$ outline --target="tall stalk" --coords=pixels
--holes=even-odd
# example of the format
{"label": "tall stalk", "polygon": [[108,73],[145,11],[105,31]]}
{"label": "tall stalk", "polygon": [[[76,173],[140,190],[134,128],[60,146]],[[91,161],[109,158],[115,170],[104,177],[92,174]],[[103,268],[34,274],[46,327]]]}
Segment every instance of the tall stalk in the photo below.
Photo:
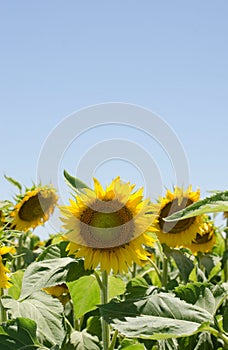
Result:
{"label": "tall stalk", "polygon": [[0,320],[1,322],[5,322],[7,319],[6,311],[2,303],[1,298],[4,294],[4,291],[1,287],[0,290]]}
{"label": "tall stalk", "polygon": [[[101,293],[101,302],[102,304],[106,304],[108,301],[108,275],[106,271],[102,271],[102,285],[100,289]],[[101,322],[102,326],[102,336],[103,346],[103,350],[108,350],[109,348],[109,326],[102,316]]]}

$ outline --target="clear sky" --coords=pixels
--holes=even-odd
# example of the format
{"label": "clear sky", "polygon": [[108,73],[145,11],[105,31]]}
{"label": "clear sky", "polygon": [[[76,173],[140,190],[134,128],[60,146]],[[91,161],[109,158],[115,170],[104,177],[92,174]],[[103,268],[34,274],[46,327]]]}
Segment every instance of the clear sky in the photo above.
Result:
{"label": "clear sky", "polygon": [[[200,187],[204,196],[209,189],[227,189],[228,151],[227,125],[228,111],[228,1],[197,0],[185,1],[180,0],[142,1],[93,1],[59,0],[37,1],[0,1],[0,48],[1,52],[0,81],[1,153],[0,194],[2,199],[8,198],[14,190],[3,177],[4,173],[17,179],[28,186],[36,179],[37,165],[39,155],[46,138],[58,124],[68,115],[84,107],[106,102],[121,102],[135,104],[151,110],[160,116],[174,130],[183,146],[189,163],[190,181],[194,187]],[[92,136],[88,133],[81,142],[80,147],[73,144],[69,152],[65,152],[62,165],[70,171],[74,171],[75,159],[85,152],[86,145],[90,147],[97,142],[123,134],[124,130],[115,130],[107,126],[94,132]],[[116,170],[115,176],[119,173],[126,179],[137,181],[137,176],[128,168],[127,163],[116,160],[112,165]],[[157,156],[153,155],[164,176],[164,186],[170,186],[173,182],[158,150]],[[143,136],[140,142],[140,134],[132,134],[128,132],[128,139],[141,144],[149,154],[152,149]],[[111,174],[107,165],[102,171],[98,169],[95,175],[100,176],[103,182],[109,183]]]}

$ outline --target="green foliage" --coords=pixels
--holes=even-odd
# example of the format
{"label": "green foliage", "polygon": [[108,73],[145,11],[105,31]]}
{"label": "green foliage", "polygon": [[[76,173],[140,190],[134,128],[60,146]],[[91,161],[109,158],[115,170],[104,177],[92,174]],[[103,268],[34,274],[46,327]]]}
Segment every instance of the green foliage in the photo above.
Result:
{"label": "green foliage", "polygon": [[[93,310],[97,308],[98,304],[100,304],[100,289],[96,278],[93,274],[89,276],[83,276],[77,280],[72,282],[68,282],[67,285],[69,289],[72,299],[74,307],[74,312],[76,319],[81,317],[88,312]],[[118,295],[123,294],[125,290],[124,282],[120,279],[110,275],[109,280],[109,300],[113,298]]]}
{"label": "green foliage", "polygon": [[159,293],[161,294],[154,295],[138,300],[130,300],[119,303],[113,302],[100,306],[101,315],[104,317],[107,322],[111,323],[113,327],[123,334],[128,337],[135,337],[149,339],[164,339],[187,336],[199,332],[202,328],[202,324],[213,324],[213,319],[210,313],[200,307],[189,304],[184,301],[179,299],[168,293]]}
{"label": "green foliage", "polygon": [[84,275],[91,273],[84,270],[84,265],[82,260],[76,260],[68,257],[66,258],[60,258],[45,260],[37,262],[32,263],[25,271],[22,285],[21,298],[25,298],[30,295],[34,292],[43,289],[41,288],[49,287],[75,280]]}
{"label": "green foliage", "polygon": [[70,337],[70,343],[68,347],[69,350],[100,350],[98,338],[89,334],[86,330],[81,331],[83,332],[76,331],[72,332],[71,336]]}
{"label": "green foliage", "polygon": [[97,308],[97,306],[100,302],[100,291],[99,286],[95,277],[96,276],[90,275],[92,276],[84,276],[75,281],[67,283],[72,299],[74,307],[74,313],[76,318],[81,318],[84,314]]}
{"label": "green foliage", "polygon": [[66,181],[69,186],[75,190],[79,190],[80,191],[84,189],[85,188],[89,188],[88,186],[79,179],[74,177],[71,175],[65,170],[64,171],[64,176]]}
{"label": "green foliage", "polygon": [[50,245],[41,252],[37,258],[37,261],[50,260],[54,259],[59,258],[67,257],[67,253],[66,248],[69,242],[63,241],[57,244],[52,244]]}
{"label": "green foliage", "polygon": [[5,179],[10,183],[12,184],[18,188],[21,193],[22,190],[22,185],[17,181],[11,177],[10,177],[6,175],[4,175]]}
{"label": "green foliage", "polygon": [[164,246],[164,252],[167,256],[168,258],[172,257],[174,260],[185,283],[187,283],[189,276],[191,272],[194,267],[194,265],[193,263],[184,253],[177,249],[171,249],[165,245]]}
{"label": "green foliage", "polygon": [[213,195],[190,205],[184,209],[177,212],[176,212],[165,219],[165,221],[170,221],[181,220],[195,216],[210,213],[228,211],[228,191],[223,191],[225,192],[220,192]]}
{"label": "green foliage", "polygon": [[53,345],[61,345],[63,341],[65,334],[63,324],[63,309],[62,305],[58,300],[53,298],[49,295],[44,292],[36,292],[30,295],[28,298],[24,299],[15,300],[10,298],[6,298],[2,299],[2,304],[8,311],[13,318],[27,318],[36,322],[37,326],[37,335],[41,342],[46,343]]}
{"label": "green foliage", "polygon": [[37,338],[37,326],[35,322],[27,318],[19,317],[14,320],[10,320],[0,326],[0,340],[1,348],[5,350],[24,350],[22,349],[31,350],[48,350],[48,348],[40,344]]}
{"label": "green foliage", "polygon": [[8,291],[8,295],[12,297],[14,299],[19,299],[21,293],[22,281],[24,273],[23,270],[18,270],[12,275],[11,280],[12,286],[10,287]]}
{"label": "green foliage", "polygon": [[[43,242],[30,231],[24,232],[9,230],[10,220],[10,212],[14,204],[9,201],[0,201],[1,220],[6,220],[5,226],[0,228],[0,239],[3,246],[15,246],[17,253],[8,253],[3,255],[0,273],[4,276],[5,267],[12,286],[0,292],[0,349],[5,350],[83,350],[97,350],[106,349],[102,335],[108,323],[110,327],[110,339],[109,350],[217,350],[228,349],[228,249],[228,229],[216,228],[216,243],[211,252],[192,254],[188,248],[173,248],[158,243],[146,250],[152,254],[146,265],[130,269],[127,274],[115,276],[112,272],[106,279],[99,268],[95,271],[84,269],[84,259],[75,259],[73,255],[69,256],[67,249],[68,242],[61,240],[62,232]],[[228,211],[228,190],[215,194],[188,207],[180,212],[173,214],[168,220],[182,219],[210,212]],[[73,190],[79,193],[89,188],[85,183],[64,171],[65,180]],[[22,198],[21,185],[11,177],[5,178],[19,189],[18,200]]]}
{"label": "green foliage", "polygon": [[142,277],[135,277],[128,282],[126,288],[126,298],[129,299],[133,298],[144,297],[146,294],[148,290],[149,286],[145,279]]}

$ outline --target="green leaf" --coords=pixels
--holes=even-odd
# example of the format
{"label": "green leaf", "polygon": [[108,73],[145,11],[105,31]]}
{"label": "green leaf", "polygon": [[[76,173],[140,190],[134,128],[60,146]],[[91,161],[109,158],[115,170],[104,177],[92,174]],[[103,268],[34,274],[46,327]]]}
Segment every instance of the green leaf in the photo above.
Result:
{"label": "green leaf", "polygon": [[194,267],[194,265],[192,261],[183,254],[180,250],[176,249],[171,249],[165,245],[164,246],[164,252],[168,257],[172,256],[175,261],[176,264],[185,283],[187,283],[189,276]]}
{"label": "green leaf", "polygon": [[197,305],[202,308],[206,310],[212,315],[214,315],[215,307],[215,300],[213,295],[209,288],[205,288],[204,293],[200,295],[195,305]]}
{"label": "green leaf", "polygon": [[37,326],[37,333],[39,338],[41,342],[47,341],[54,345],[61,345],[65,336],[65,332],[63,326],[63,307],[59,300],[49,295],[44,292],[37,292],[30,295],[27,299],[21,300],[16,300],[8,298],[3,298],[2,303],[5,308],[8,309],[13,318],[21,317],[30,319],[36,322]]}
{"label": "green leaf", "polygon": [[69,186],[75,190],[79,190],[79,191],[84,189],[86,188],[88,189],[89,187],[87,185],[77,178],[76,178],[71,175],[65,170],[64,171],[64,176],[66,181]]}
{"label": "green leaf", "polygon": [[109,279],[108,286],[109,284],[108,292],[108,296],[109,300],[119,295],[122,295],[125,291],[125,284],[121,278],[118,278],[114,276],[110,276]]}
{"label": "green leaf", "polygon": [[212,278],[218,275],[218,274],[221,270],[221,262],[218,262],[211,270],[209,275],[208,278],[209,281],[213,279]]}
{"label": "green leaf", "polygon": [[12,297],[14,299],[19,299],[21,291],[22,283],[23,276],[24,274],[23,270],[19,270],[15,272],[14,272],[11,277],[12,286],[8,289],[8,295]]}
{"label": "green leaf", "polygon": [[36,349],[39,350],[48,350],[47,348],[39,344],[36,335],[36,331],[37,327],[35,322],[29,319],[25,318],[17,318],[14,320],[10,320],[6,323],[2,324],[0,327],[0,339],[1,349],[8,350],[23,350],[21,349],[32,350]]}
{"label": "green leaf", "polygon": [[59,258],[67,257],[68,253],[67,254],[66,248],[69,242],[65,241],[63,241],[57,244],[52,244],[42,251],[42,253],[38,256],[37,261],[50,260],[54,259]]}
{"label": "green leaf", "polygon": [[186,285],[181,285],[175,288],[174,291],[175,295],[181,299],[181,300],[185,300],[188,303],[195,304],[199,298],[204,292],[206,287],[210,284],[207,283],[197,282],[193,283],[189,283]]}
{"label": "green leaf", "polygon": [[101,319],[100,316],[92,316],[87,319],[87,326],[86,328],[88,333],[89,333],[96,336],[100,339],[102,338]]}
{"label": "green leaf", "polygon": [[99,342],[98,338],[93,336],[86,332],[86,330],[81,331],[83,332],[76,331],[72,332],[71,336],[70,337],[70,344],[74,345],[72,349],[79,350],[100,350],[100,348],[98,345]]}
{"label": "green leaf", "polygon": [[128,337],[133,338],[135,337],[147,339],[164,339],[188,336],[200,331],[203,323],[213,323],[213,317],[205,310],[197,306],[189,304],[167,293],[161,293],[138,300],[130,300],[122,302],[113,302],[99,306],[101,314],[107,322],[112,324],[113,328],[117,329],[121,333]]}
{"label": "green leaf", "polygon": [[215,312],[214,312],[215,314],[220,307],[224,300],[225,301],[227,299],[228,295],[228,283],[224,283],[221,285],[216,285],[211,288],[213,295],[215,299]]}
{"label": "green leaf", "polygon": [[167,221],[172,221],[181,220],[203,214],[210,213],[228,211],[228,191],[224,191],[215,194],[211,196],[190,205],[184,209],[177,212],[176,212],[163,220]]}
{"label": "green leaf", "polygon": [[158,340],[158,346],[159,350],[178,350],[179,348],[179,346],[177,340],[178,339],[172,338],[168,339],[166,339]]}
{"label": "green leaf", "polygon": [[[122,342],[120,337],[120,346],[117,348],[121,350],[132,349],[137,349],[141,350],[152,349],[152,344],[155,342],[152,340],[142,340],[142,343],[139,343],[138,339],[135,339],[123,338]],[[147,343],[149,342],[150,344],[148,347],[143,344]]]}
{"label": "green leaf", "polygon": [[94,275],[89,275],[91,276],[84,276],[75,281],[67,283],[70,292],[74,307],[74,313],[76,318],[79,318],[84,315],[84,314],[97,308],[97,306],[100,302],[100,291],[99,286],[96,279]]}
{"label": "green leaf", "polygon": [[78,260],[69,257],[65,258],[60,258],[35,262],[28,266],[24,274],[22,286],[21,298],[25,298],[35,291],[41,290],[43,288],[53,286],[77,279],[83,275],[91,273],[90,271],[84,269],[84,264],[83,260]]}
{"label": "green leaf", "polygon": [[[212,270],[220,261],[220,257],[209,254],[202,254],[204,255],[199,255],[200,263],[200,264],[204,266],[206,271],[207,276],[209,276]],[[218,272],[217,270],[216,274]]]}
{"label": "green leaf", "polygon": [[[84,276],[75,281],[67,283],[73,302],[74,308],[74,312],[76,319],[81,317],[88,312],[96,309],[98,304],[100,304],[100,289],[97,281],[94,275]],[[109,300],[115,297],[115,296],[123,294],[125,290],[125,285],[123,281],[119,278],[113,276],[109,276]]]}
{"label": "green leaf", "polygon": [[224,311],[223,320],[223,327],[224,331],[228,333],[228,307],[226,307]]}
{"label": "green leaf", "polygon": [[130,345],[126,347],[121,347],[121,350],[145,350],[145,348],[143,344],[132,344],[134,345]]}
{"label": "green leaf", "polygon": [[212,341],[211,338],[211,334],[209,332],[205,331],[206,332],[202,332],[199,336],[198,341],[194,349],[195,350],[214,350],[214,346]]}
{"label": "green leaf", "polygon": [[20,183],[11,177],[9,177],[6,175],[4,175],[5,179],[12,184],[17,187],[20,191],[21,192],[22,191],[22,187]]}
{"label": "green leaf", "polygon": [[130,299],[135,298],[144,297],[149,287],[148,283],[146,281],[143,277],[135,277],[128,282],[126,288],[126,295],[127,299],[132,298]]}

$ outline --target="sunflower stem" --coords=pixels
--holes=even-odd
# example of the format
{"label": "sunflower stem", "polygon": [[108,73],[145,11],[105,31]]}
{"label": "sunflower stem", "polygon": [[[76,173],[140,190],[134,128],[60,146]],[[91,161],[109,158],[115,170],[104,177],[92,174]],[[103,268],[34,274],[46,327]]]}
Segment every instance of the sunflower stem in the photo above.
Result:
{"label": "sunflower stem", "polygon": [[115,346],[118,334],[118,330],[115,330],[114,334],[113,335],[111,343],[109,347],[109,350],[114,350],[115,348]]}
{"label": "sunflower stem", "polygon": [[103,286],[102,282],[98,273],[94,270],[94,272],[93,272],[97,280],[98,284],[100,288],[101,291],[103,287]]}
{"label": "sunflower stem", "polygon": [[[101,296],[101,302],[102,304],[106,304],[108,301],[108,275],[106,271],[102,271],[102,288],[100,288]],[[109,326],[106,322],[102,316],[101,322],[102,326],[102,336],[103,346],[103,350],[108,350],[109,348]]]}
{"label": "sunflower stem", "polygon": [[135,278],[136,274],[137,266],[135,262],[133,264],[132,277],[133,278]]}
{"label": "sunflower stem", "polygon": [[161,273],[158,267],[154,261],[148,257],[149,258],[147,258],[151,265],[153,266],[151,270],[146,271],[140,276],[142,277],[147,273],[152,270],[153,271],[155,270],[160,281],[162,284],[162,278]]}
{"label": "sunflower stem", "polygon": [[[228,250],[228,218],[226,221],[226,227],[224,231],[225,231],[225,253],[224,257],[226,258],[226,254],[228,253],[226,253]],[[226,259],[224,263],[224,282],[226,283],[228,280],[228,259]]]}
{"label": "sunflower stem", "polygon": [[7,318],[6,311],[2,303],[1,298],[4,294],[4,292],[3,288],[0,288],[0,321],[2,322],[6,322],[7,320]]}
{"label": "sunflower stem", "polygon": [[164,253],[163,260],[163,264],[162,279],[162,285],[165,289],[167,288],[168,276],[168,259],[165,255]]}

